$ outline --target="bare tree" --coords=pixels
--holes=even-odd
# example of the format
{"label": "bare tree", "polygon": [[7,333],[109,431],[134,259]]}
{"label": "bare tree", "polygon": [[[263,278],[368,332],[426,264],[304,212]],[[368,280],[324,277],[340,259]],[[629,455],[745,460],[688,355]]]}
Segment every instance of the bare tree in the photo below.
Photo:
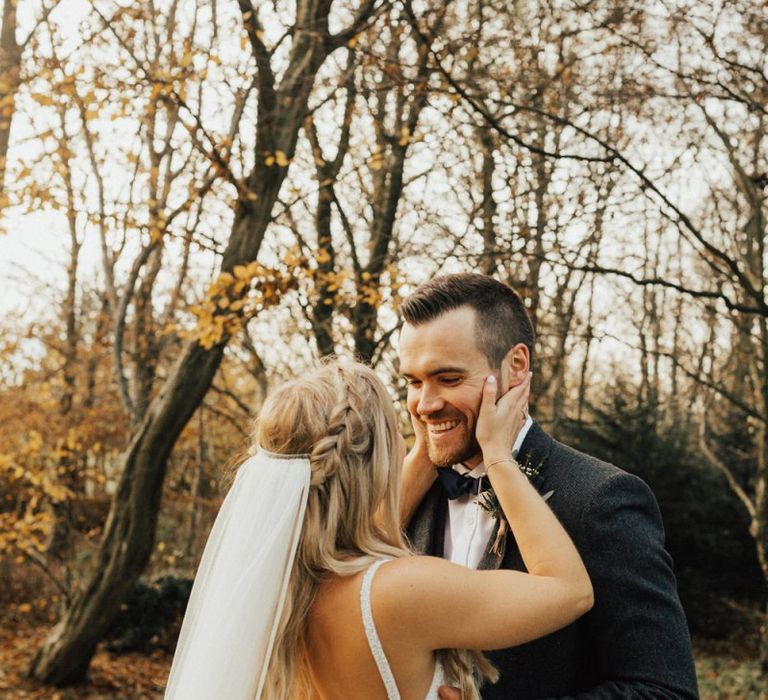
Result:
{"label": "bare tree", "polygon": [[[108,628],[121,603],[146,564],[152,550],[160,496],[167,460],[176,440],[205,395],[220,364],[230,335],[225,334],[207,349],[196,341],[188,342],[157,396],[151,400],[122,458],[122,475],[106,526],[94,576],[75,597],[60,624],[53,631],[34,659],[29,673],[45,682],[63,685],[83,678],[98,641]],[[255,142],[256,158],[252,168],[238,185],[235,217],[221,264],[222,273],[233,273],[236,267],[255,261],[272,216],[272,210],[294,153],[298,134],[307,113],[307,104],[317,71],[331,52],[344,45],[370,21],[379,4],[374,0],[364,3],[348,26],[333,34],[327,29],[331,4],[300,1],[296,4],[289,56],[280,79],[272,62],[274,54],[266,43],[258,9],[245,0],[238,2],[255,64],[258,90],[258,117]]]}

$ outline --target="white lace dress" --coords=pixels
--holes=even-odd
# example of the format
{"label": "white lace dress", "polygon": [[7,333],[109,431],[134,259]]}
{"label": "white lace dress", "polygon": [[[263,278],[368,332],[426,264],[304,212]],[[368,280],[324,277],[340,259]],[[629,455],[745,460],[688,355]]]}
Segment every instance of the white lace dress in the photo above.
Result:
{"label": "white lace dress", "polygon": [[[388,700],[400,700],[400,695],[393,675],[377,633],[371,610],[371,586],[373,577],[381,564],[389,560],[383,559],[375,562],[368,568],[364,575],[361,590],[361,607],[365,631],[370,648],[387,692]],[[436,658],[434,675],[429,689],[424,700],[438,700],[438,688],[445,683],[444,670],[439,660]]]}

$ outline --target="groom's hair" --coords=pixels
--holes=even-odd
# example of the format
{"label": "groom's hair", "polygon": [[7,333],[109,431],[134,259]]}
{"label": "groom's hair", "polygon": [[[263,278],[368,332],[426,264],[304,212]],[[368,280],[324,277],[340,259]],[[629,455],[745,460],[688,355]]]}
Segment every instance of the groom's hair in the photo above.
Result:
{"label": "groom's hair", "polygon": [[529,350],[530,364],[532,368],[535,339],[533,326],[523,301],[519,294],[509,286],[488,276],[476,273],[458,273],[438,276],[422,285],[404,301],[400,309],[401,316],[408,323],[415,326],[433,320],[447,312],[465,305],[474,309],[476,313],[476,331],[478,345],[492,367],[497,368],[511,348],[518,343],[524,343]]}

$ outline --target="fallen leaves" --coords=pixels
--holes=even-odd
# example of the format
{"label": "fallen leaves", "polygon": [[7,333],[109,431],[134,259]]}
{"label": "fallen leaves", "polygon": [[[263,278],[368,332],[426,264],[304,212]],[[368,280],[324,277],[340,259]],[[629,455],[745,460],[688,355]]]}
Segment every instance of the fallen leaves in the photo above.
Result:
{"label": "fallen leaves", "polygon": [[162,697],[171,661],[170,656],[158,650],[148,655],[132,653],[118,655],[99,649],[93,660],[87,682],[66,689],[58,690],[26,678],[26,670],[35,651],[42,642],[50,627],[32,624],[16,615],[4,615],[0,620],[0,696],[6,700],[118,700],[154,700]]}

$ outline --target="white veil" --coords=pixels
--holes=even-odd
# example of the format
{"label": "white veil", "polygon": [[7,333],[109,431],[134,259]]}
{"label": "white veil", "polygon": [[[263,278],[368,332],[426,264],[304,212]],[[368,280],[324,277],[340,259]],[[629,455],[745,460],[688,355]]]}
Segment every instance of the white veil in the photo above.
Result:
{"label": "white veil", "polygon": [[283,456],[260,450],[239,468],[234,483],[219,511],[205,548],[188,603],[165,693],[168,700],[254,700],[262,694],[269,661],[304,518],[310,481],[310,468],[307,456]]}

